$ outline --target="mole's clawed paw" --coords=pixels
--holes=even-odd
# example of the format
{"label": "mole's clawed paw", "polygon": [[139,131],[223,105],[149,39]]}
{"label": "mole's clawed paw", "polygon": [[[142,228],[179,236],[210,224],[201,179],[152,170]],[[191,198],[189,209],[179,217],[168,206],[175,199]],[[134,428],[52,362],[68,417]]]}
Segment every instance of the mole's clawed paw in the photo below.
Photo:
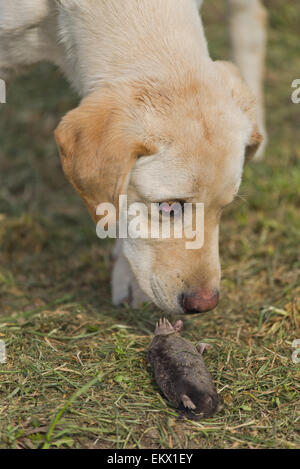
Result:
{"label": "mole's clawed paw", "polygon": [[185,407],[189,409],[193,409],[192,410],[196,409],[196,407],[195,405],[189,397],[185,394],[184,393],[181,397],[182,402]]}
{"label": "mole's clawed paw", "polygon": [[196,347],[198,352],[202,355],[206,350],[211,348],[212,346],[211,344],[205,343],[199,343]]}
{"label": "mole's clawed paw", "polygon": [[155,335],[167,335],[174,332],[174,328],[166,318],[162,318],[164,319],[160,319],[159,322],[156,323]]}

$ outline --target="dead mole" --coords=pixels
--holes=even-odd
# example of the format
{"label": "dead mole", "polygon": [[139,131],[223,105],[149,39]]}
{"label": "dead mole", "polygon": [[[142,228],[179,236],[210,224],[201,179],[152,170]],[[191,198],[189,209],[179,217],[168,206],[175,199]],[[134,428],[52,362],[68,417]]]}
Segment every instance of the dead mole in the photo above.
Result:
{"label": "dead mole", "polygon": [[154,372],[155,380],[165,396],[173,405],[181,410],[185,416],[191,419],[198,420],[212,416],[219,409],[219,398],[211,376],[205,365],[202,355],[205,349],[211,347],[207,344],[201,343],[196,347],[189,341],[181,337],[180,333],[183,326],[182,321],[177,321],[173,327],[165,318],[156,323],[155,336],[148,350],[148,359]]}

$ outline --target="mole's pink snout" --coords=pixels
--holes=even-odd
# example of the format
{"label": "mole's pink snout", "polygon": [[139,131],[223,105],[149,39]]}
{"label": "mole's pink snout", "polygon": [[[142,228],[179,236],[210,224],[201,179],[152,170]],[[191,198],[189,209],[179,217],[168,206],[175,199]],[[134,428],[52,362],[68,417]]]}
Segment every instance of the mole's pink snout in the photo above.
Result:
{"label": "mole's pink snout", "polygon": [[173,327],[173,329],[177,332],[181,332],[182,328],[183,328],[183,324],[182,320],[177,320]]}

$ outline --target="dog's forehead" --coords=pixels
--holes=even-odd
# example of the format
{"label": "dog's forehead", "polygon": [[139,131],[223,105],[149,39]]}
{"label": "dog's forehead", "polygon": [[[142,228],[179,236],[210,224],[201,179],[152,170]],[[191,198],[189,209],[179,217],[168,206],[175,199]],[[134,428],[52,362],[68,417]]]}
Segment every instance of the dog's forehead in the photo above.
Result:
{"label": "dog's forehead", "polygon": [[198,107],[189,101],[164,118],[150,119],[149,126],[157,152],[153,155],[140,158],[136,163],[131,173],[131,182],[142,196],[152,201],[194,198],[200,199],[206,197],[210,199],[224,193],[224,201],[237,190],[241,180],[246,146],[251,130],[250,121],[229,97],[222,106],[210,99],[210,106]]}
{"label": "dog's forehead", "polygon": [[188,187],[192,194],[191,181],[191,176],[189,166],[184,164],[179,158],[174,158],[171,152],[163,147],[160,152],[154,155],[140,158],[134,167],[131,174],[130,183],[134,185],[139,194],[151,201],[164,200],[175,198],[179,199],[187,196]]}
{"label": "dog's forehead", "polygon": [[245,146],[242,139],[233,139],[220,142],[206,142],[200,138],[197,145],[190,142],[162,145],[158,153],[153,155],[140,158],[132,170],[130,182],[142,196],[151,201],[195,198],[202,199],[224,193],[233,193],[237,190],[240,183],[243,169]]}

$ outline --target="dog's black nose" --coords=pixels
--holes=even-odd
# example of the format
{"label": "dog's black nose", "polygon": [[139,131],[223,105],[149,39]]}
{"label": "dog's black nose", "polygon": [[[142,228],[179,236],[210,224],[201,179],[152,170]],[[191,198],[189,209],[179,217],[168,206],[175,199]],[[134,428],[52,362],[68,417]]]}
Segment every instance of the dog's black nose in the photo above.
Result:
{"label": "dog's black nose", "polygon": [[185,314],[195,314],[209,311],[213,309],[217,306],[219,299],[219,291],[215,289],[215,290],[211,291],[200,289],[187,293],[181,294],[180,299],[180,304],[183,309]]}

